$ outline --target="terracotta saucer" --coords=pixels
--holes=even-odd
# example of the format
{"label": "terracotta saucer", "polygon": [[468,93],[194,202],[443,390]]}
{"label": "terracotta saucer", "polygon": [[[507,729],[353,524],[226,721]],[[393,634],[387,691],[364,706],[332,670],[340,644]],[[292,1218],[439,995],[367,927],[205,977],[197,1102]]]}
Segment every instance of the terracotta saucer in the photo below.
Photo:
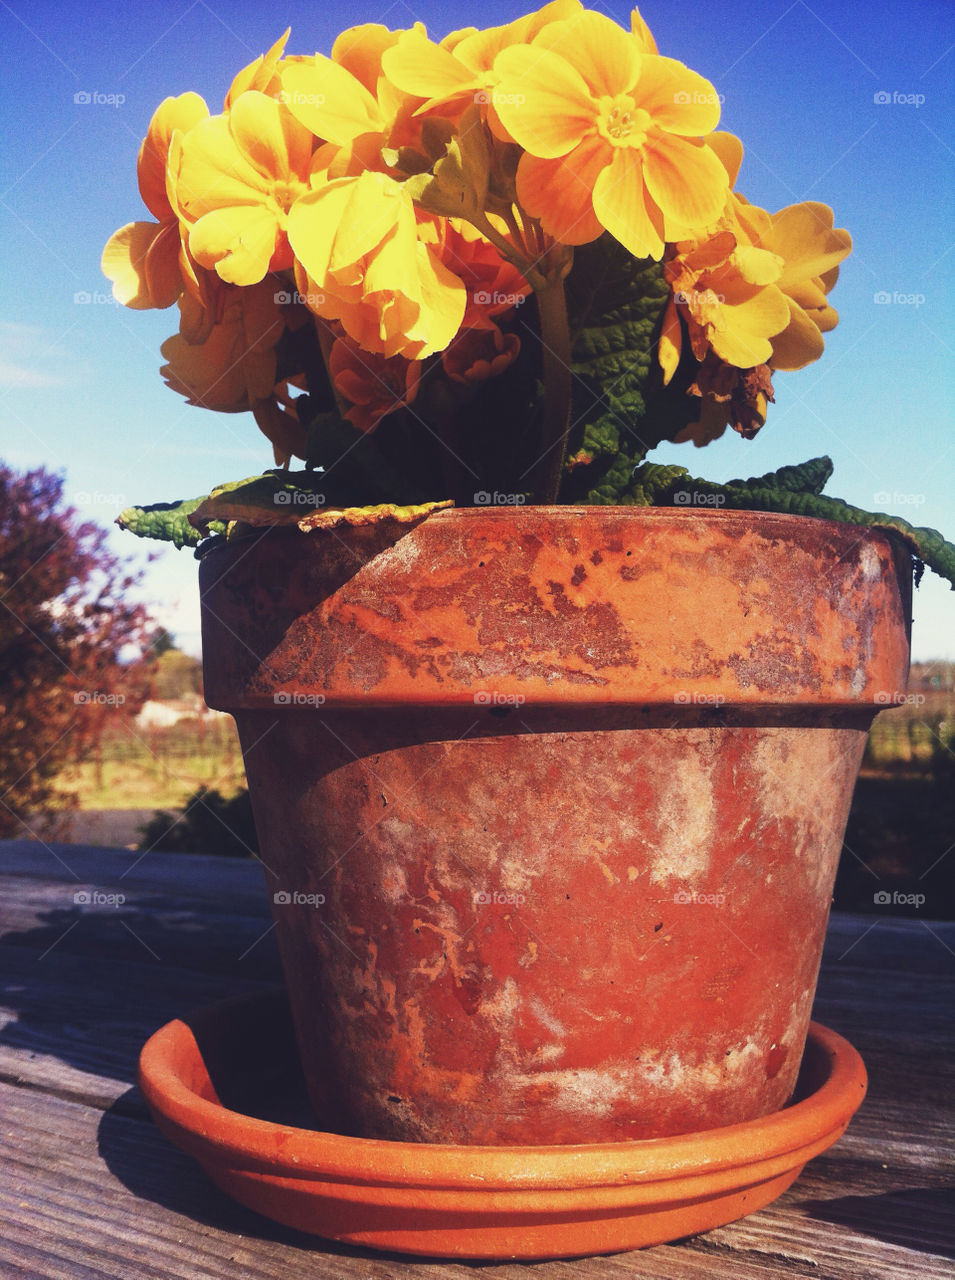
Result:
{"label": "terracotta saucer", "polygon": [[772,1202],[794,1181],[806,1162],[836,1142],[865,1097],[866,1073],[859,1054],[846,1040],[817,1023],[812,1023],[794,1101],[783,1110],[753,1122],[669,1138],[601,1145],[520,1147],[444,1146],[360,1139],[303,1127],[316,1122],[308,1115],[285,993],[266,991],[208,1007],[186,1020],[173,1020],[150,1037],[140,1056],[139,1085],[163,1134],[200,1162],[212,1181],[239,1202],[272,1219],[306,1232],[351,1244],[437,1258],[542,1259],[615,1252],[667,1242],[731,1222]]}

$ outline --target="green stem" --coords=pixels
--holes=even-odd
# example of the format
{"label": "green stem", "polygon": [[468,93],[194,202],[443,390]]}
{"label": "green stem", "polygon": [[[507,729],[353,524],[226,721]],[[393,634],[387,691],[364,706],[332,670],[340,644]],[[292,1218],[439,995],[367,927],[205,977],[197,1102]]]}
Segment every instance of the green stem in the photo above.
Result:
{"label": "green stem", "polygon": [[540,325],[544,395],[541,453],[535,487],[535,501],[544,505],[557,502],[568,448],[572,386],[571,371],[571,344],[562,271],[558,270],[549,275],[544,289],[536,292]]}

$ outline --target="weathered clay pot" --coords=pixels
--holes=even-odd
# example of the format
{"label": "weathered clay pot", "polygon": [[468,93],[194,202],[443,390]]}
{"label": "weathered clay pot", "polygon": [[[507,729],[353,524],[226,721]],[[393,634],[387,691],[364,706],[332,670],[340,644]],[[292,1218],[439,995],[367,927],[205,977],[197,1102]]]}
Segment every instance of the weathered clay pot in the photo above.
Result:
{"label": "weathered clay pot", "polygon": [[906,688],[911,577],[909,555],[886,535],[810,519],[736,512],[549,507],[442,511],[415,527],[362,527],[318,535],[274,531],[224,545],[201,562],[206,700],[237,718],[301,1053],[315,1106],[353,1135],[455,1144],[590,1143],[673,1135],[743,1122],[778,1111],[791,1095],[803,1053],[844,824],[868,727],[876,710]]}

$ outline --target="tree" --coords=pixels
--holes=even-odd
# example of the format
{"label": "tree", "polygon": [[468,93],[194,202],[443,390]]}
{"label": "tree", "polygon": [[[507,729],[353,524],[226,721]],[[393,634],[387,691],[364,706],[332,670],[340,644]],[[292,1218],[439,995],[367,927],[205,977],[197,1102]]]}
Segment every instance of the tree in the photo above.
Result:
{"label": "tree", "polygon": [[55,786],[55,775],[79,739],[87,745],[96,741],[108,716],[135,697],[147,635],[147,617],[144,605],[131,603],[125,596],[140,578],[106,548],[107,532],[93,523],[81,521],[74,509],[63,503],[63,479],[42,468],[19,474],[0,460],[0,836],[23,832],[22,820],[62,799]]}

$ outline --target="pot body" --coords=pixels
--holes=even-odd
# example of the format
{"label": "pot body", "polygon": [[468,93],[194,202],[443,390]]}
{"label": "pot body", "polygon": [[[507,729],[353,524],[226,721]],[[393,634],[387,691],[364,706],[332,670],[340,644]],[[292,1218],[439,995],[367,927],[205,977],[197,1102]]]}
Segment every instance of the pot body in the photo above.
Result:
{"label": "pot body", "polygon": [[213,550],[201,564],[206,699],[237,718],[302,1059],[315,1109],[354,1135],[426,1142],[532,1144],[622,1141],[716,1128],[776,1112],[790,1097],[802,1057],[847,811],[872,714],[906,688],[910,558],[886,535],[788,516],[611,508],[442,511],[412,529],[376,526],[319,536],[274,531]]}

